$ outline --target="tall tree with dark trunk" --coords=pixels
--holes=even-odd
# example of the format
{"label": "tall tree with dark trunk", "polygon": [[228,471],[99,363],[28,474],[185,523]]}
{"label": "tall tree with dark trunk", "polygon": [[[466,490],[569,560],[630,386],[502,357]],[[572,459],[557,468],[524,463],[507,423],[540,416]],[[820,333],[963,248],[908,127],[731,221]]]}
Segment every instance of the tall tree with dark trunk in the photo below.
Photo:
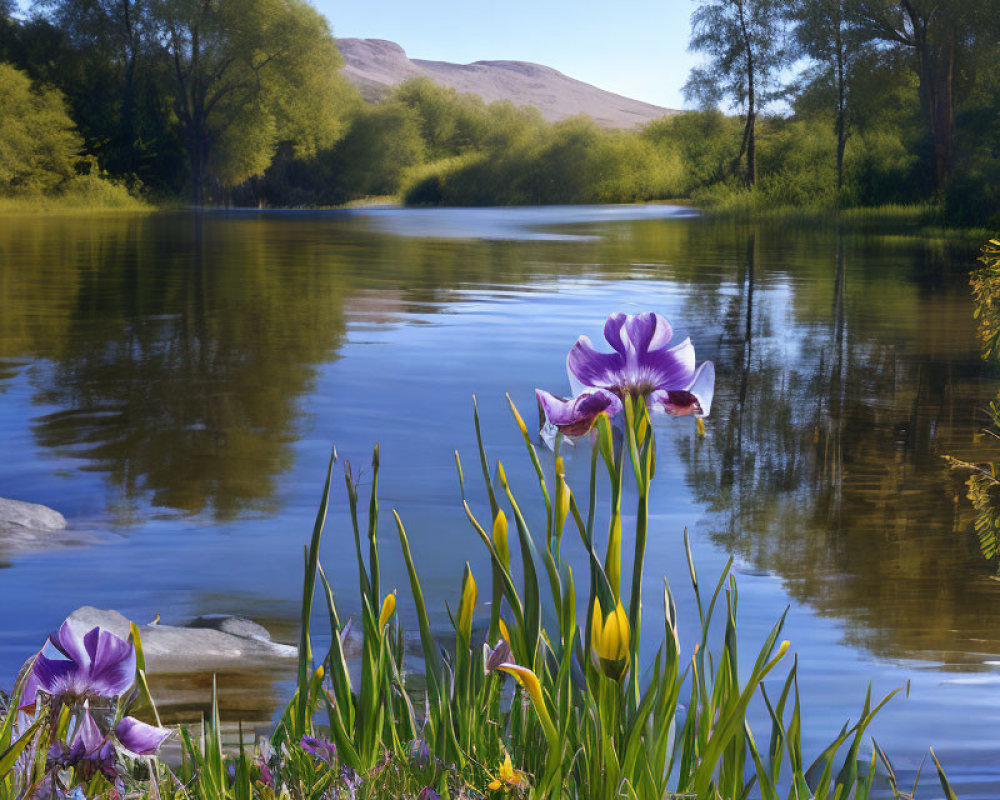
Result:
{"label": "tall tree with dark trunk", "polygon": [[[65,87],[81,119],[81,126],[92,147],[99,152],[104,167],[120,174],[138,173],[143,149],[142,140],[148,137],[139,109],[139,95],[148,79],[151,35],[148,0],[41,0],[35,5],[44,12],[47,20],[65,35],[68,48],[78,56],[78,68],[71,79],[66,75],[61,82],[80,84]],[[151,127],[159,127],[159,120]]]}
{"label": "tall tree with dark trunk", "polygon": [[860,46],[856,32],[849,26],[845,5],[850,0],[789,0],[788,13],[792,26],[795,55],[808,58],[812,65],[806,69],[806,78],[813,83],[819,82],[831,89],[835,100],[836,165],[837,189],[842,189],[844,182],[844,158],[850,131],[849,109],[850,77]]}
{"label": "tall tree with dark trunk", "polygon": [[954,116],[957,67],[959,60],[977,45],[977,33],[995,25],[996,9],[994,0],[847,0],[846,5],[850,21],[859,32],[873,41],[910,50],[914,53],[919,82],[921,102],[933,145],[936,187],[942,193],[950,177],[954,161]]}
{"label": "tall tree with dark trunk", "polygon": [[692,16],[692,37],[688,49],[708,55],[708,63],[692,70],[684,89],[685,96],[710,107],[723,102],[741,109],[745,117],[744,130],[740,151],[733,164],[737,167],[747,158],[743,176],[748,188],[753,188],[757,178],[756,153],[756,123],[758,114],[775,98],[778,75],[788,58],[781,5],[777,0],[697,0],[698,6]]}

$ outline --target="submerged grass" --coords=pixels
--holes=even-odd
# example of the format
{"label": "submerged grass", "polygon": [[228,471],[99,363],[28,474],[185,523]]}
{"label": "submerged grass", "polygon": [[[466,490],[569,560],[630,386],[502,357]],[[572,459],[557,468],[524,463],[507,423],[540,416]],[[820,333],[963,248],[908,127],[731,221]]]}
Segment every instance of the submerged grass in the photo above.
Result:
{"label": "submerged grass", "polygon": [[[746,661],[736,622],[740,591],[729,566],[707,587],[697,573],[685,535],[686,556],[701,629],[696,641],[681,643],[673,589],[664,581],[659,615],[641,597],[648,518],[644,510],[657,463],[654,428],[644,405],[625,401],[625,429],[615,432],[604,414],[598,418],[591,454],[591,483],[579,496],[569,487],[559,455],[539,454],[518,409],[510,403],[546,513],[529,522],[500,462],[490,462],[474,412],[480,470],[490,518],[481,517],[463,500],[470,527],[491,558],[486,641],[475,641],[472,623],[481,606],[478,583],[466,564],[451,619],[455,639],[445,648],[432,631],[420,580],[402,516],[393,510],[393,531],[406,566],[425,664],[420,692],[404,658],[404,635],[396,617],[397,595],[382,593],[380,575],[379,453],[375,449],[366,511],[350,464],[344,470],[359,577],[361,656],[356,672],[349,669],[343,644],[353,624],[343,621],[319,557],[336,458],[331,459],[313,532],[306,550],[297,688],[272,735],[254,747],[223,748],[217,700],[200,729],[181,729],[184,760],[178,767],[120,752],[113,778],[51,763],[50,750],[67,733],[62,720],[74,710],[49,701],[33,717],[16,711],[27,677],[21,675],[0,722],[0,798],[127,796],[200,800],[247,800],[251,798],[552,798],[661,800],[670,797],[718,800],[870,797],[877,771],[888,777],[893,798],[910,798],[916,787],[899,788],[890,761],[877,745],[865,746],[868,726],[893,693],[877,701],[868,693],[857,716],[822,751],[808,759],[802,747],[803,714],[798,689],[798,666],[782,636],[783,615]],[[626,484],[633,484],[638,498],[631,592],[622,587],[622,498]],[[317,587],[325,600],[332,646],[318,659],[311,642],[313,596]],[[562,555],[566,530],[579,541],[590,563],[579,581]],[[747,709],[759,701],[767,709],[768,725],[754,731]],[[644,635],[658,646],[652,664],[638,661]],[[463,499],[469,496],[462,460],[455,456]],[[132,631],[139,655],[139,687],[145,687],[137,628]],[[942,790],[955,796],[935,758]],[[610,506],[597,501],[602,490],[610,493]]]}

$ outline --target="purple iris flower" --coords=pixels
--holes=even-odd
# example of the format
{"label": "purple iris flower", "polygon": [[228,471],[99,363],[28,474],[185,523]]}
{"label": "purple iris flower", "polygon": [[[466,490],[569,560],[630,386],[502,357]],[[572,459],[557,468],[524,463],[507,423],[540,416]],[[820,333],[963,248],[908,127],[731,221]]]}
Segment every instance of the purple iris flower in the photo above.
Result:
{"label": "purple iris flower", "polygon": [[79,720],[69,744],[57,743],[49,750],[47,766],[50,770],[55,767],[76,767],[84,779],[99,772],[112,781],[117,779],[118,756],[113,743],[101,731],[88,710]]}
{"label": "purple iris flower", "polygon": [[300,747],[307,752],[319,760],[331,766],[333,765],[336,759],[336,746],[327,739],[317,738],[305,734],[300,741]]}
{"label": "purple iris flower", "polygon": [[439,793],[430,786],[425,786],[418,796],[416,800],[441,800]]}
{"label": "purple iris flower", "polygon": [[58,632],[49,637],[49,642],[65,658],[50,658],[41,653],[37,656],[32,669],[33,681],[29,680],[22,703],[33,702],[39,688],[53,696],[70,700],[97,697],[114,698],[126,692],[135,681],[136,661],[134,645],[97,626],[81,636],[65,621]]}
{"label": "purple iris flower", "polygon": [[603,353],[596,350],[587,336],[581,336],[568,354],[567,367],[571,381],[579,390],[571,399],[558,398],[543,390],[535,390],[547,421],[568,436],[579,436],[589,432],[600,414],[605,413],[612,417],[622,410],[625,396],[644,402],[652,410],[679,416],[692,414],[701,417],[709,415],[714,389],[714,365],[707,361],[696,367],[694,347],[688,338],[670,348],[673,331],[668,321],[656,313],[632,315],[617,313],[610,315],[604,327],[604,336],[614,352]]}
{"label": "purple iris flower", "polygon": [[123,717],[115,727],[115,736],[125,749],[136,755],[155,755],[165,740],[172,734],[172,730],[151,725],[142,722],[132,717]]}
{"label": "purple iris flower", "polygon": [[501,664],[507,663],[513,661],[513,657],[511,649],[508,643],[502,638],[494,648],[489,647],[488,643],[484,643],[484,672],[487,674],[498,670]]}

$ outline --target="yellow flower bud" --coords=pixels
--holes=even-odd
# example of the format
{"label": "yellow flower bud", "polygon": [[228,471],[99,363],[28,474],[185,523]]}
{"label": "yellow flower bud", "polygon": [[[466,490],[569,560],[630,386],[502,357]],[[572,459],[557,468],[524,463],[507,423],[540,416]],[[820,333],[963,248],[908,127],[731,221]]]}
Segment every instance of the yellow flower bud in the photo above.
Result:
{"label": "yellow flower bud", "polygon": [[561,536],[563,532],[570,510],[571,492],[566,481],[561,475],[557,475],[556,492],[556,525],[555,530],[557,536]]}
{"label": "yellow flower bud", "polygon": [[389,621],[395,612],[396,606],[396,592],[387,595],[383,601],[379,618],[379,630],[383,629]]}
{"label": "yellow flower bud", "polygon": [[502,638],[507,644],[509,646],[511,646],[511,641],[508,629],[504,620],[501,617],[498,621],[499,627],[499,632]]}
{"label": "yellow flower bud", "polygon": [[508,524],[506,516],[501,508],[494,519],[492,537],[494,547],[501,563],[504,567],[509,569],[511,558],[508,536]]}
{"label": "yellow flower bud", "polygon": [[778,652],[777,650],[776,658],[782,658],[788,650],[790,646],[790,640],[784,640],[779,647]]}
{"label": "yellow flower bud", "polygon": [[471,637],[471,630],[475,606],[478,595],[478,589],[470,568],[467,562],[465,569],[461,598],[458,610],[458,632],[463,641],[468,642]]}
{"label": "yellow flower bud", "polygon": [[614,680],[618,680],[626,673],[630,660],[630,625],[626,611],[620,601],[612,612],[605,616],[601,607],[599,598],[594,605],[591,621],[591,645],[603,672]]}
{"label": "yellow flower bud", "polygon": [[524,421],[509,394],[507,394],[508,401],[516,422],[523,436],[527,438],[529,437],[528,429]]}

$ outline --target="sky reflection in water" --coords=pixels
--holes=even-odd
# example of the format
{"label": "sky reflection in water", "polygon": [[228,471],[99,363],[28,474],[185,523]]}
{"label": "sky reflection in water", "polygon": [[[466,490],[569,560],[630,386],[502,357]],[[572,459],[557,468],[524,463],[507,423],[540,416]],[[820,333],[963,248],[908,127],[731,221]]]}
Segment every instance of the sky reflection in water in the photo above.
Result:
{"label": "sky reflection in water", "polygon": [[[718,368],[717,392],[706,440],[696,441],[691,420],[662,421],[646,603],[655,612],[663,573],[671,580],[683,618],[694,613],[680,542],[684,526],[691,528],[701,577],[712,583],[731,552],[737,558],[746,654],[790,602],[787,633],[799,655],[812,751],[858,713],[868,679],[882,693],[912,680],[910,698],[893,700],[874,730],[901,770],[914,769],[931,743],[969,797],[996,795],[1000,780],[992,739],[1000,717],[997,584],[977,557],[972,537],[953,529],[969,521],[940,454],[978,457],[974,437],[996,384],[978,359],[966,281],[971,254],[895,236],[668,218],[648,206],[640,213],[602,209],[379,211],[351,214],[257,214],[0,221],[0,488],[0,494],[59,507],[77,526],[101,533],[102,545],[25,555],[0,552],[0,670],[7,676],[62,617],[83,603],[117,608],[141,621],[222,612],[252,614],[288,638],[293,632],[302,556],[331,443],[359,468],[382,443],[382,508],[403,514],[438,622],[445,625],[444,600],[457,598],[464,561],[485,581],[487,564],[459,504],[452,451],[461,450],[471,476],[474,452],[470,396],[478,394],[491,458],[502,458],[529,512],[539,512],[518,435],[505,408],[504,392],[533,414],[533,389],[566,387],[565,354],[580,332],[597,341],[608,312],[658,310]],[[357,591],[340,483],[322,557],[347,612]],[[272,677],[232,675],[232,715],[265,720],[283,689]],[[400,587],[404,620],[409,609],[405,576],[392,536],[386,535],[382,562],[387,588]],[[192,714],[198,680],[176,680],[177,717]],[[583,488],[589,461],[584,445],[567,457],[570,484]]]}

